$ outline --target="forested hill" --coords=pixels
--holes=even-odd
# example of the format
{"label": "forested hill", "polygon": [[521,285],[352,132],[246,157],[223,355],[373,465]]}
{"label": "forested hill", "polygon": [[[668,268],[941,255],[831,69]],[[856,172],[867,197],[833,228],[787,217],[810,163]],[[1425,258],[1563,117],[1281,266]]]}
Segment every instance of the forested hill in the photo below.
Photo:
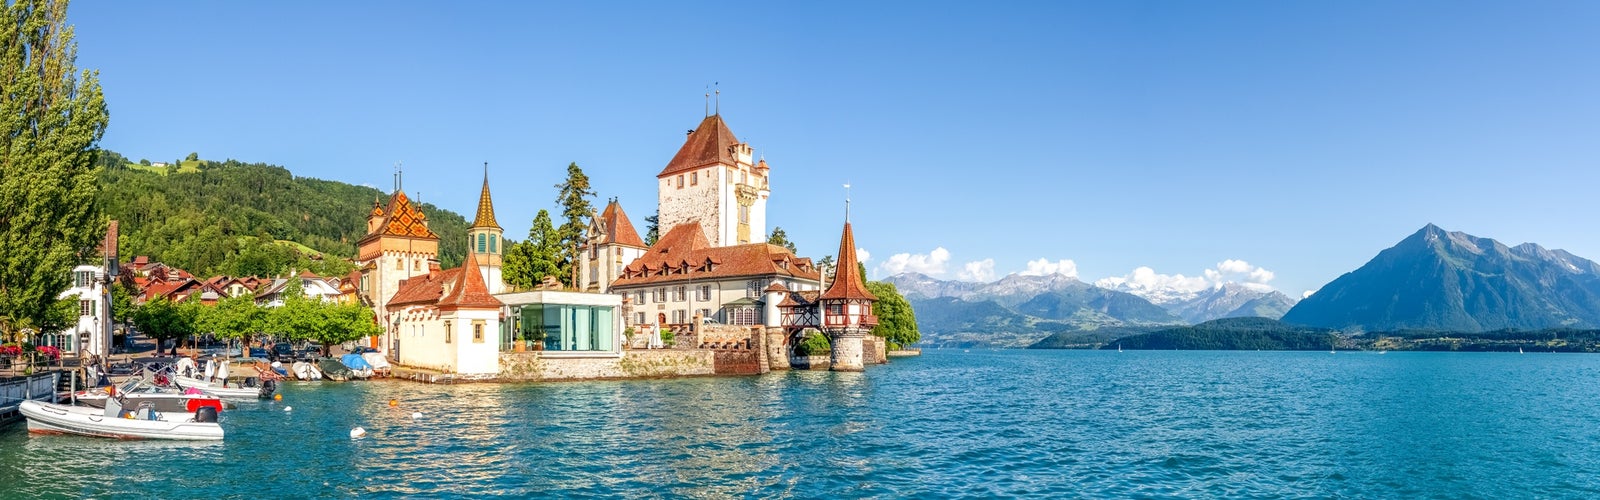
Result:
{"label": "forested hill", "polygon": [[[102,188],[98,199],[107,217],[120,221],[119,253],[125,261],[140,254],[204,277],[220,274],[239,276],[274,276],[292,269],[309,269],[322,275],[341,275],[355,268],[349,261],[355,256],[357,241],[365,235],[366,219],[375,197],[387,202],[388,194],[373,188],[292,175],[286,168],[267,164],[190,159],[168,167],[143,166],[107,150],[100,157]],[[440,260],[445,268],[459,265],[465,253],[466,220],[460,214],[423,204],[432,230],[441,236]]]}

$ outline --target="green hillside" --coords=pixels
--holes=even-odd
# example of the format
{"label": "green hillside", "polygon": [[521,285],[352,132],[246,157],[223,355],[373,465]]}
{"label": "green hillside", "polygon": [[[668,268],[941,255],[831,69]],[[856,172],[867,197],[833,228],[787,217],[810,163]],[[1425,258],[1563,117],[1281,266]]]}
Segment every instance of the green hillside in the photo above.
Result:
{"label": "green hillside", "polygon": [[[109,150],[100,157],[102,189],[98,199],[106,216],[120,221],[119,252],[125,260],[140,254],[199,275],[272,276],[294,269],[307,269],[330,276],[351,271],[356,242],[366,233],[366,216],[374,199],[388,195],[370,187],[296,176],[281,166],[235,161],[188,160],[173,168],[145,167]],[[423,203],[432,230],[441,236],[441,264],[446,268],[458,265],[465,254],[466,220],[461,215]]]}

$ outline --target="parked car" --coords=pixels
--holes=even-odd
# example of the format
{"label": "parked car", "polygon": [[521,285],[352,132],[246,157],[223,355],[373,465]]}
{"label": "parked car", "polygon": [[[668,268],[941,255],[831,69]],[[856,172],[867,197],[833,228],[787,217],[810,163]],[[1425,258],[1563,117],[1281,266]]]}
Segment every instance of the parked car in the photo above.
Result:
{"label": "parked car", "polygon": [[268,359],[269,355],[268,350],[260,347],[249,347],[249,357],[253,358],[264,359]]}
{"label": "parked car", "polygon": [[366,346],[358,346],[350,351],[350,353],[359,354],[371,353],[375,353],[380,352],[378,349]]}
{"label": "parked car", "polygon": [[271,358],[273,361],[286,362],[291,362],[297,357],[296,353],[291,344],[284,342],[280,342],[273,345],[271,352]]}

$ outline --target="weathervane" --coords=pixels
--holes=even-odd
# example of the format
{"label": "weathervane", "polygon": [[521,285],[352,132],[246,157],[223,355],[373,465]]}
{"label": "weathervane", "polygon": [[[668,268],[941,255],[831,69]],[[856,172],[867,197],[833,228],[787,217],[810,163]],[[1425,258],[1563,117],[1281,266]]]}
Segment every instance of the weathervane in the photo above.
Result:
{"label": "weathervane", "polygon": [[850,190],[851,186],[848,182],[842,185],[846,192],[845,204],[846,212],[846,223],[849,223],[850,219],[850,205],[851,201],[850,196]]}

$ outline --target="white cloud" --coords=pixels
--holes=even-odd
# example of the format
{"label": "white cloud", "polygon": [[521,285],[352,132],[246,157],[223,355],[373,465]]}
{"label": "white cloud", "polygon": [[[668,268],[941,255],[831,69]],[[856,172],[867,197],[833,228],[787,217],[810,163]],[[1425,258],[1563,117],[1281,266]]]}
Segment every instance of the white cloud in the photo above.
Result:
{"label": "white cloud", "polygon": [[1079,275],[1074,261],[1066,259],[1052,262],[1045,258],[1042,258],[1027,262],[1027,270],[1018,273],[1027,276],[1043,276],[1056,274],[1060,274],[1069,277],[1075,278]]}
{"label": "white cloud", "polygon": [[857,247],[856,251],[857,261],[864,263],[870,261],[870,252],[863,248]]}
{"label": "white cloud", "polygon": [[995,276],[994,265],[995,261],[991,258],[980,261],[967,262],[964,266],[964,270],[958,274],[958,278],[962,280],[984,282],[992,280]]}
{"label": "white cloud", "polygon": [[[1256,290],[1269,291],[1273,289],[1268,283],[1275,278],[1275,272],[1252,265],[1242,260],[1228,259],[1218,263],[1214,268],[1203,270],[1198,276],[1188,276],[1181,274],[1159,274],[1149,267],[1141,266],[1125,276],[1103,278],[1095,282],[1096,286],[1140,292],[1173,292],[1190,294],[1221,286],[1226,283],[1237,283]],[[1030,269],[1035,264],[1030,261]]]}
{"label": "white cloud", "polygon": [[915,272],[933,276],[942,276],[946,271],[946,266],[950,257],[949,251],[939,246],[927,254],[919,254],[901,253],[890,256],[888,260],[880,264],[878,268],[883,274],[890,276],[907,272]]}

